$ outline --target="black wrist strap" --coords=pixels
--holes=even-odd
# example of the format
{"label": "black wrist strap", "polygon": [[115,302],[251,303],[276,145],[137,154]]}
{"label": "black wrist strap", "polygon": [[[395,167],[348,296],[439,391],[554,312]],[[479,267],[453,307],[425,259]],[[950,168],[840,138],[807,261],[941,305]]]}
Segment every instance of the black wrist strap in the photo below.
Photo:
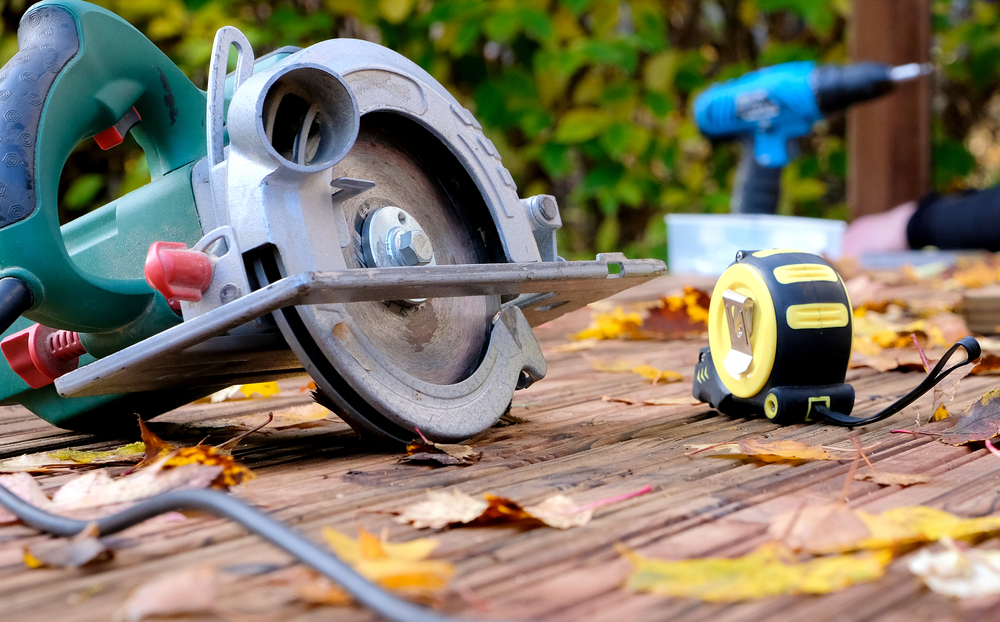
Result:
{"label": "black wrist strap", "polygon": [[[911,404],[931,389],[952,372],[958,368],[971,363],[978,359],[981,354],[981,348],[978,342],[972,337],[965,337],[954,344],[942,357],[921,383],[908,393],[885,409],[875,415],[864,418],[857,418],[833,411],[821,403],[812,407],[813,418],[834,425],[852,427],[877,422],[892,416]],[[967,355],[966,359],[945,369],[950,358],[959,348],[963,348]]]}

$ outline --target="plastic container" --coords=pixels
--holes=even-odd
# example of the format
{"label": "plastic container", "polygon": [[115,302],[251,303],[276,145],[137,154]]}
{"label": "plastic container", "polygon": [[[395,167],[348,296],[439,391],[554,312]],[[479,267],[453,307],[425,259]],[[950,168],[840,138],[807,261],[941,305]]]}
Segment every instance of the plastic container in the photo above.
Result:
{"label": "plastic container", "polygon": [[842,238],[847,226],[845,222],[836,220],[757,214],[668,214],[666,218],[668,243],[668,268],[671,273],[694,273],[708,275],[719,275],[734,261],[736,252],[740,250],[792,249],[822,255],[833,260],[839,259]]}

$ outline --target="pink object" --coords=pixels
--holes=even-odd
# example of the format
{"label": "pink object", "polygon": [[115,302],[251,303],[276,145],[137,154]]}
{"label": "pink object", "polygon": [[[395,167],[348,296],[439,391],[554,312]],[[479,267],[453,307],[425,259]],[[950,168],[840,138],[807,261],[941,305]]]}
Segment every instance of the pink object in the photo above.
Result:
{"label": "pink object", "polygon": [[165,242],[161,241],[151,244],[146,258],[144,272],[147,283],[165,297],[172,306],[178,301],[198,302],[211,283],[213,275],[213,268],[209,256],[201,251],[188,250],[185,244],[177,242]]}
{"label": "pink object", "polygon": [[76,369],[79,364],[79,357],[86,352],[76,332],[57,330],[40,324],[36,324],[2,340],[0,347],[12,370],[32,388],[36,389],[49,385],[57,378]]}

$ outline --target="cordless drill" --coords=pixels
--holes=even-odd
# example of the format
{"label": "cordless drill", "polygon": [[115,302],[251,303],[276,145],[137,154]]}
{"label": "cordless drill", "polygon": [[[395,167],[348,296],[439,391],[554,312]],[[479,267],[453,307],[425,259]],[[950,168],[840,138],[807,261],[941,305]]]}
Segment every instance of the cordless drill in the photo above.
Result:
{"label": "cordless drill", "polygon": [[912,63],[895,67],[875,62],[865,62],[844,66],[832,65],[818,66],[812,61],[795,61],[757,70],[737,78],[713,85],[699,95],[694,104],[695,120],[703,134],[712,139],[739,139],[744,145],[737,173],[731,206],[732,213],[774,213],[778,205],[781,171],[789,159],[789,140],[808,134],[816,121],[831,113],[842,110],[853,104],[870,100],[889,92],[900,82],[916,78],[932,71],[931,64]]}

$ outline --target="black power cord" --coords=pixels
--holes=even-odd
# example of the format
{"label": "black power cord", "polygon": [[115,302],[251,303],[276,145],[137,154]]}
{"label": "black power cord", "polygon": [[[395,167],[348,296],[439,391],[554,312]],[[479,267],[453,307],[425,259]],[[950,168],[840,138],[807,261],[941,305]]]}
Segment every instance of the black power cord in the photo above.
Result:
{"label": "black power cord", "polygon": [[[875,415],[865,418],[857,418],[830,410],[827,406],[820,404],[813,405],[812,412],[816,414],[815,418],[827,423],[840,426],[851,427],[869,424],[885,419],[899,412],[930,390],[948,375],[960,367],[972,363],[981,356],[981,345],[972,337],[965,337],[954,344],[942,357],[919,385],[895,402]],[[945,369],[946,364],[952,356],[960,347],[966,351],[967,356],[965,360]]]}
{"label": "black power cord", "polygon": [[[315,546],[312,542],[283,524],[237,499],[217,491],[205,490],[183,490],[158,495],[120,512],[94,521],[101,536],[113,534],[151,518],[170,511],[199,510],[234,521],[343,587],[359,602],[386,618],[395,622],[463,622],[458,619],[441,615],[429,609],[395,597],[363,577],[334,555]],[[78,534],[92,522],[63,517],[42,510],[24,501],[0,484],[0,505],[27,525],[56,536],[69,537]]]}

